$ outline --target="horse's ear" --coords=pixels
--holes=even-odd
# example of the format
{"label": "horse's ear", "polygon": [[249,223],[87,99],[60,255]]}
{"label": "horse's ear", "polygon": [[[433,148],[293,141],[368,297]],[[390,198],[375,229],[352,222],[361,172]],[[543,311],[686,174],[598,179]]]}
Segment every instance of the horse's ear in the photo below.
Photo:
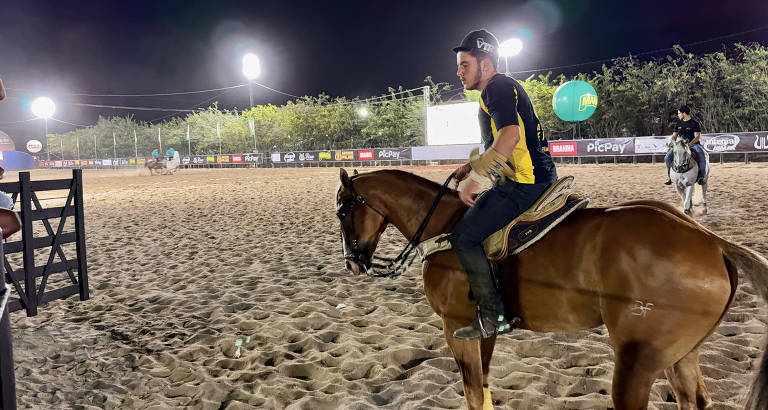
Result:
{"label": "horse's ear", "polygon": [[353,176],[355,176],[359,174],[359,172],[355,169],[353,169]]}
{"label": "horse's ear", "polygon": [[340,179],[343,187],[348,187],[350,183],[350,179],[345,169],[341,167],[340,172]]}

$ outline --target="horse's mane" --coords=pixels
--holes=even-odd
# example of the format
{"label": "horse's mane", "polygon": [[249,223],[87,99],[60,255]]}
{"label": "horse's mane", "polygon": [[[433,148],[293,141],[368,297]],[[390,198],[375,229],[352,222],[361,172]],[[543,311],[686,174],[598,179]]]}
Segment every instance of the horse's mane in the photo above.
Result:
{"label": "horse's mane", "polygon": [[[384,169],[382,170],[376,170],[355,175],[350,176],[352,181],[359,179],[366,179],[384,175],[391,175],[399,179],[406,179],[414,185],[422,185],[429,190],[440,190],[441,184],[410,172],[396,169]],[[453,192],[452,188],[449,192]]]}

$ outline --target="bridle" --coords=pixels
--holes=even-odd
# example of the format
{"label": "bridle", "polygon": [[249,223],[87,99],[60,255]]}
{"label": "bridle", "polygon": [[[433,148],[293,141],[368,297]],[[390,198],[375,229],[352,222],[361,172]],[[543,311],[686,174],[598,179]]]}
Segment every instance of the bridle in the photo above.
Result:
{"label": "bridle", "polygon": [[[373,262],[362,252],[356,239],[350,244],[351,251],[348,255],[346,246],[343,247],[344,259],[355,263],[362,267],[367,275],[371,277],[378,277],[395,278],[401,275],[403,271],[411,265],[416,257],[416,253],[409,259],[410,253],[420,244],[421,237],[444,194],[447,192],[449,183],[455,177],[452,172],[439,191],[431,207],[414,235],[396,258],[386,258],[374,256],[372,258],[386,263]],[[346,187],[352,192],[353,200],[341,206],[338,215],[343,224],[344,219],[349,217],[354,225],[354,209],[356,203],[362,204],[381,216],[384,220],[384,227],[389,223],[387,216],[369,203],[354,189],[353,182],[354,176]],[[343,242],[343,233],[340,233]]]}
{"label": "bridle", "polygon": [[[688,150],[688,155],[684,162],[678,165],[673,163],[672,169],[676,172],[679,173],[684,173],[688,171],[692,168],[692,154]],[[673,151],[674,153],[674,148]]]}

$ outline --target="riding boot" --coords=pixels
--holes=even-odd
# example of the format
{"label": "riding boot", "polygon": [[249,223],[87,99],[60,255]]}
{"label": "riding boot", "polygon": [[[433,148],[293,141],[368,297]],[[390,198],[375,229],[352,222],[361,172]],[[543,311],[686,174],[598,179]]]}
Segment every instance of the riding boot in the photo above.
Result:
{"label": "riding boot", "polygon": [[490,267],[485,260],[485,269],[475,269],[467,274],[468,279],[472,293],[478,304],[477,318],[468,326],[458,329],[454,332],[453,337],[460,339],[469,339],[488,338],[493,336],[510,332],[513,324],[520,319],[516,318],[510,323],[505,316],[503,303],[490,272]]}
{"label": "riding boot", "polygon": [[663,184],[667,185],[671,185],[672,183],[670,173],[670,168],[667,168],[668,174],[668,178],[666,182]]}

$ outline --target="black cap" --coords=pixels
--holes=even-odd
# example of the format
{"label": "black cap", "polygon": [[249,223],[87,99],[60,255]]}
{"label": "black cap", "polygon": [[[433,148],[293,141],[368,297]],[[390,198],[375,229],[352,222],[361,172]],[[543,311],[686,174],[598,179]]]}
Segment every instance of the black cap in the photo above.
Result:
{"label": "black cap", "polygon": [[459,46],[453,48],[454,52],[464,51],[471,52],[473,55],[478,56],[485,54],[494,59],[494,62],[498,60],[499,52],[499,44],[496,37],[485,29],[472,31],[466,35]]}

